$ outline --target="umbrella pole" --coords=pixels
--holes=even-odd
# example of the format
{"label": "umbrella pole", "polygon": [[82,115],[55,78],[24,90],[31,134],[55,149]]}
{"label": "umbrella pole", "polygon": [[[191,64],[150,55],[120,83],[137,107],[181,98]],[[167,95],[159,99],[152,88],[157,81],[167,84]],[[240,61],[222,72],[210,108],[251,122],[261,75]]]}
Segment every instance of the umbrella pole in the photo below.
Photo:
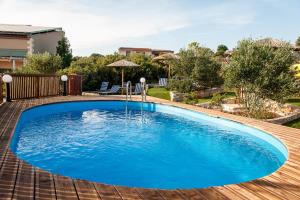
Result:
{"label": "umbrella pole", "polygon": [[122,94],[123,96],[123,90],[124,92],[123,88],[124,90],[123,86],[124,80],[124,68],[122,68],[122,83],[121,81]]}

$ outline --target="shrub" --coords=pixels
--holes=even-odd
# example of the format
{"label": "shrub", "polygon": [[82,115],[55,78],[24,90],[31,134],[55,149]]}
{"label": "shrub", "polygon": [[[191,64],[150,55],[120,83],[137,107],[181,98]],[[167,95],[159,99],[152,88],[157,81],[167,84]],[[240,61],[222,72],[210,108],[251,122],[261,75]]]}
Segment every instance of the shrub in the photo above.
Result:
{"label": "shrub", "polygon": [[183,93],[187,93],[193,91],[194,87],[193,85],[193,81],[190,79],[171,79],[170,81],[169,79],[168,88],[170,90],[177,91]]}
{"label": "shrub", "polygon": [[220,93],[214,93],[212,97],[210,105],[211,104],[213,106],[220,106],[225,97],[225,96]]}
{"label": "shrub", "polygon": [[47,53],[39,54],[28,54],[26,60],[27,60],[25,65],[22,68],[18,69],[18,72],[25,73],[35,73],[50,74],[54,74],[61,68],[62,64],[62,60],[60,56],[50,54],[46,52]]}
{"label": "shrub", "polygon": [[193,105],[198,103],[198,96],[197,92],[190,92],[192,93],[185,94],[184,99],[183,98],[184,103],[190,104],[194,104]]}

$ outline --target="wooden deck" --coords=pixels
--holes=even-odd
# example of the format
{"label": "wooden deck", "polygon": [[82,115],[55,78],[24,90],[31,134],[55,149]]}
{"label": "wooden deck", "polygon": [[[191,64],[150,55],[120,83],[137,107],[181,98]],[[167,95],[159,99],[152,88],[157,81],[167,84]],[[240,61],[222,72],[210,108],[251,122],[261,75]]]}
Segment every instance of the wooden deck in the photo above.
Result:
{"label": "wooden deck", "polygon": [[115,186],[75,179],[53,174],[37,168],[19,159],[13,154],[9,148],[9,144],[16,124],[21,113],[25,109],[37,105],[55,102],[87,100],[121,99],[123,97],[58,97],[39,99],[26,100],[6,103],[0,107],[0,199],[88,199],[100,199],[104,200],[121,199],[125,200],[140,199],[168,199],[172,200],[187,199],[249,199],[253,200],[258,199],[300,199],[300,131],[298,130],[252,119],[227,114],[220,112],[196,107],[179,103],[174,103],[154,98],[149,98],[148,100],[160,103],[170,104],[207,113],[216,116],[220,116],[256,127],[270,133],[279,138],[287,145],[289,152],[289,159],[279,170],[272,174],[263,178],[240,184],[227,185],[222,187],[215,187],[204,189],[180,190],[167,190],[149,189],[131,188]]}

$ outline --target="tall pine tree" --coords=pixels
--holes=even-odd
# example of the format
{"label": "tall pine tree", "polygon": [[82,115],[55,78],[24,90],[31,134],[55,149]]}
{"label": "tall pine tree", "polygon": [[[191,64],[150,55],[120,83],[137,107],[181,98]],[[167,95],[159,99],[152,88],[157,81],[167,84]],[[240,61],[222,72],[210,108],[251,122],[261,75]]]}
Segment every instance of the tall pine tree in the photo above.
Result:
{"label": "tall pine tree", "polygon": [[72,61],[73,56],[72,53],[72,49],[70,48],[70,44],[68,38],[64,36],[59,42],[58,40],[58,45],[56,49],[56,53],[61,57],[62,61],[62,69],[69,67]]}

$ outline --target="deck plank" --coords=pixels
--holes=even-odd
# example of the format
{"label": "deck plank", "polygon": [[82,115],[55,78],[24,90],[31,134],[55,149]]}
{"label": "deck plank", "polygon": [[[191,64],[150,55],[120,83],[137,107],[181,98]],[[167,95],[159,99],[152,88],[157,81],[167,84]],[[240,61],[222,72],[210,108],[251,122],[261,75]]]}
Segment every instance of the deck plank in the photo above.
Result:
{"label": "deck plank", "polygon": [[34,199],[34,168],[30,165],[26,163],[23,161],[21,161],[18,168],[17,177],[14,190],[13,199],[19,199],[30,200]]}
{"label": "deck plank", "polygon": [[83,200],[96,199],[94,200],[100,199],[100,197],[97,192],[94,186],[91,182],[83,180],[74,180],[74,184],[76,188],[76,189],[79,199]]}
{"label": "deck plank", "polygon": [[16,157],[11,155],[12,154],[7,153],[7,155],[4,161],[0,171],[0,194],[1,198],[6,199],[11,199],[13,196],[14,189],[17,176],[18,166],[19,168],[19,162],[20,162]]}
{"label": "deck plank", "polygon": [[217,190],[213,188],[208,188],[204,189],[197,189],[196,191],[203,195],[205,198],[209,199],[213,199],[213,198],[217,200],[229,200],[229,198],[221,193]]}
{"label": "deck plank", "polygon": [[138,200],[142,199],[139,194],[136,190],[135,188],[123,187],[115,187],[118,192],[122,197],[122,199],[127,200],[133,200],[137,199]]}
{"label": "deck plank", "polygon": [[53,175],[40,169],[35,169],[35,180],[36,178],[35,185],[35,198],[38,199],[45,200],[56,199],[56,195],[55,190]]}
{"label": "deck plank", "polygon": [[181,195],[178,191],[174,190],[160,190],[159,192],[162,197],[167,200],[183,200],[185,199],[184,196]]}
{"label": "deck plank", "polygon": [[122,199],[118,192],[114,186],[97,183],[94,183],[94,187],[96,190],[98,194],[102,200],[109,199],[107,200],[112,199]]}
{"label": "deck plank", "polygon": [[206,200],[209,198],[207,198],[196,190],[178,190],[178,191],[185,199],[194,200]]}
{"label": "deck plank", "polygon": [[139,194],[140,195],[142,199],[160,200],[163,200],[163,198],[160,194],[158,190],[154,189],[145,189],[140,188],[136,189]]}
{"label": "deck plank", "polygon": [[75,188],[73,182],[74,181],[70,178],[57,175],[54,175],[54,179],[56,195],[58,200],[75,200],[79,199]]}

